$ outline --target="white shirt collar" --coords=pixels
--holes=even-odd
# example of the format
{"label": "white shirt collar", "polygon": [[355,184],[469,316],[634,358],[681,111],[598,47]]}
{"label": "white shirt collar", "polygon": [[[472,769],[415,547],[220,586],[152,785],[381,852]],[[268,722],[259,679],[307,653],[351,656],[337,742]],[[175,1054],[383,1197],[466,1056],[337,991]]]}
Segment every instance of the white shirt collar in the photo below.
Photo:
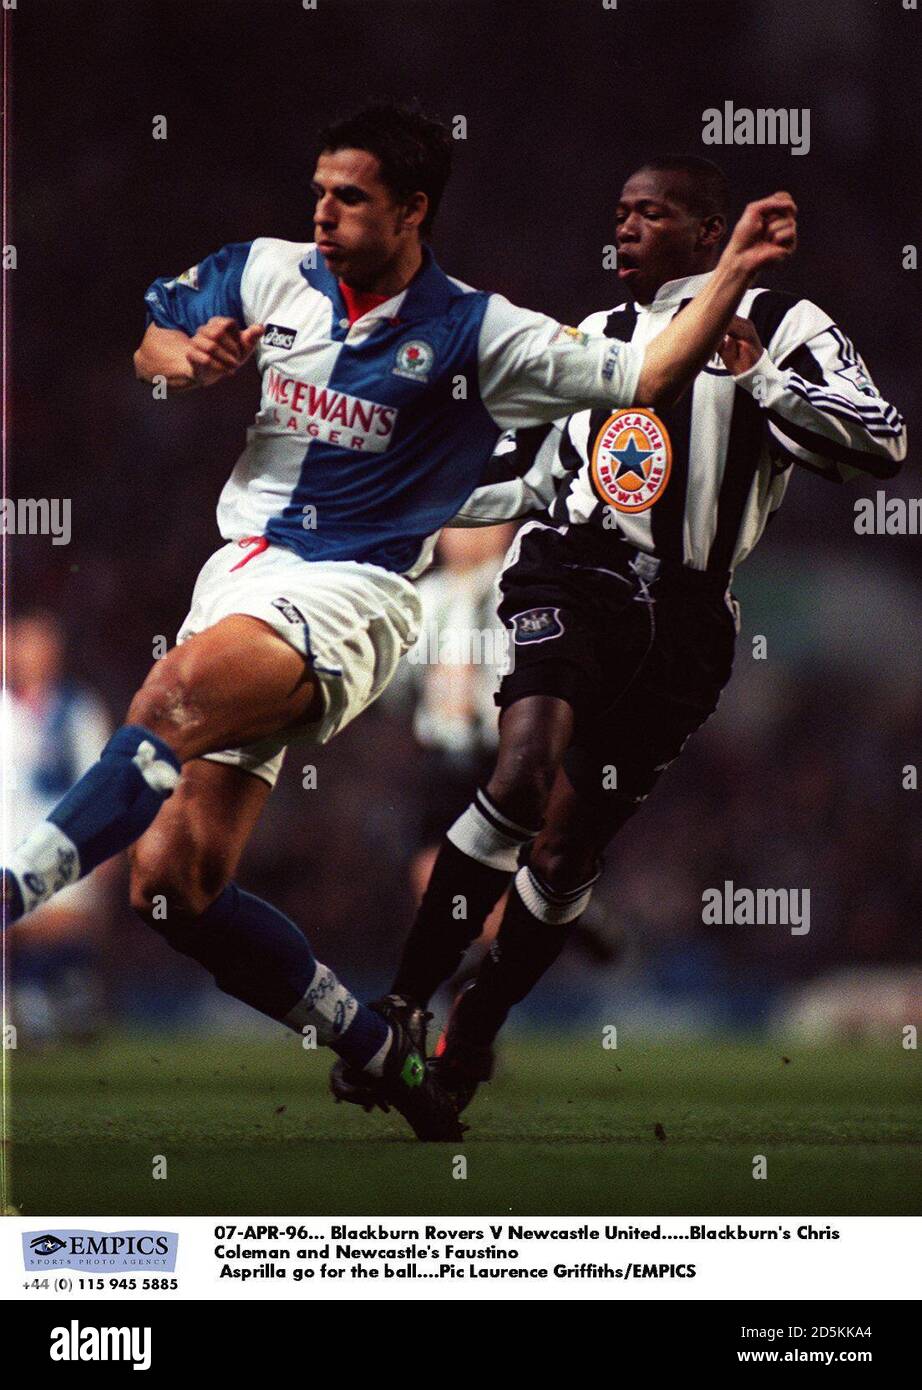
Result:
{"label": "white shirt collar", "polygon": [[656,312],[665,308],[674,308],[680,303],[695,296],[708,282],[714,271],[673,280],[666,282],[660,287],[651,303],[647,305],[637,305],[638,312]]}

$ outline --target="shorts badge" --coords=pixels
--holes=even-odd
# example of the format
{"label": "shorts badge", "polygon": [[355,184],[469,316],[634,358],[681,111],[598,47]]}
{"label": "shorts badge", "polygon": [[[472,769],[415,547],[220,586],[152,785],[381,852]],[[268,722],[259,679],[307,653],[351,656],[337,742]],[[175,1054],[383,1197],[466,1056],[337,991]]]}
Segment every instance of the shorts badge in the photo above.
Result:
{"label": "shorts badge", "polygon": [[423,340],[410,340],[403,343],[397,351],[393,373],[400,376],[423,383],[428,381],[435,355],[431,346]]}
{"label": "shorts badge", "polygon": [[272,605],[279,610],[289,623],[302,625],[306,625],[306,620],[300,610],[287,598],[281,596],[271,601]]}
{"label": "shorts badge", "polygon": [[542,642],[562,635],[564,628],[559,608],[545,607],[527,610],[512,617],[511,622],[514,629],[514,643],[518,645]]}
{"label": "shorts badge", "polygon": [[591,476],[594,489],[602,501],[623,513],[637,513],[647,510],[660,498],[668,482],[672,460],[672,446],[665,425],[650,411],[632,408],[618,411],[609,417],[597,434],[591,455]]}

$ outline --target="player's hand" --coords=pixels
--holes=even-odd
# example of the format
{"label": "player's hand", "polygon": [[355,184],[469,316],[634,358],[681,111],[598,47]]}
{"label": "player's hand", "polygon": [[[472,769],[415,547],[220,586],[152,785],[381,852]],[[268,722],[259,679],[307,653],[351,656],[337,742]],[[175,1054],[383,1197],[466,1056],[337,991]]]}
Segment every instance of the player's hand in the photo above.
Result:
{"label": "player's hand", "polygon": [[724,254],[751,275],[766,266],[781,263],[789,259],[797,247],[797,207],[789,193],[782,191],[769,197],[750,203],[745,209],[735,227],[725,250]]}
{"label": "player's hand", "polygon": [[250,356],[265,328],[260,323],[241,330],[235,319],[224,317],[213,317],[200,327],[190,340],[186,354],[188,362],[196,382],[203,386],[208,386],[236,372]]}
{"label": "player's hand", "polygon": [[752,321],[736,316],[731,320],[724,338],[718,349],[719,354],[728,369],[734,377],[747,371],[756,364],[763,354],[764,348]]}

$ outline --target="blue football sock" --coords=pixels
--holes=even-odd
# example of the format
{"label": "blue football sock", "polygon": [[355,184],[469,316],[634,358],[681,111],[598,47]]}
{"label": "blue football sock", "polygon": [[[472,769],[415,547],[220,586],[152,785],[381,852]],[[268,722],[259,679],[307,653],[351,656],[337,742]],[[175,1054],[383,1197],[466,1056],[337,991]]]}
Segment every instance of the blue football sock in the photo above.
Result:
{"label": "blue football sock", "polygon": [[302,1034],[306,1026],[315,1027],[317,1039],[356,1066],[379,1074],[391,1040],[391,1028],[378,1013],[357,1001],[330,969],[316,960],[303,933],[277,908],[231,883],[199,918],[151,923],[174,948],[198,961],[211,973],[222,990]]}
{"label": "blue football sock", "polygon": [[180,779],[180,763],[168,745],[154,733],[140,725],[126,725],[117,730],[96,762],[11,855],[6,878],[14,878],[16,891],[8,890],[9,921],[41,905],[61,889],[89,873],[96,866],[133,843],[148,828]]}

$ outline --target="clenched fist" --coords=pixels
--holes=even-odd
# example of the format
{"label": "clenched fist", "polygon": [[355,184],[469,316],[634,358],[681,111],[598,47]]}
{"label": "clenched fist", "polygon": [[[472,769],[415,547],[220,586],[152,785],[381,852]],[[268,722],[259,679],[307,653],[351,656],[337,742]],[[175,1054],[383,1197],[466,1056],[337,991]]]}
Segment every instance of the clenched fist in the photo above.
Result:
{"label": "clenched fist", "polygon": [[794,253],[797,243],[797,207],[789,193],[781,191],[769,197],[748,204],[736,225],[723,254],[752,274],[765,266],[784,262]]}
{"label": "clenched fist", "polygon": [[189,342],[186,352],[187,360],[197,385],[208,386],[236,372],[250,356],[264,330],[264,325],[256,324],[241,330],[234,319],[225,317],[213,317],[198,329]]}
{"label": "clenched fist", "polygon": [[725,365],[735,377],[751,369],[764,353],[763,345],[753,324],[749,320],[736,316],[729,323],[726,334],[718,348],[719,353]]}

